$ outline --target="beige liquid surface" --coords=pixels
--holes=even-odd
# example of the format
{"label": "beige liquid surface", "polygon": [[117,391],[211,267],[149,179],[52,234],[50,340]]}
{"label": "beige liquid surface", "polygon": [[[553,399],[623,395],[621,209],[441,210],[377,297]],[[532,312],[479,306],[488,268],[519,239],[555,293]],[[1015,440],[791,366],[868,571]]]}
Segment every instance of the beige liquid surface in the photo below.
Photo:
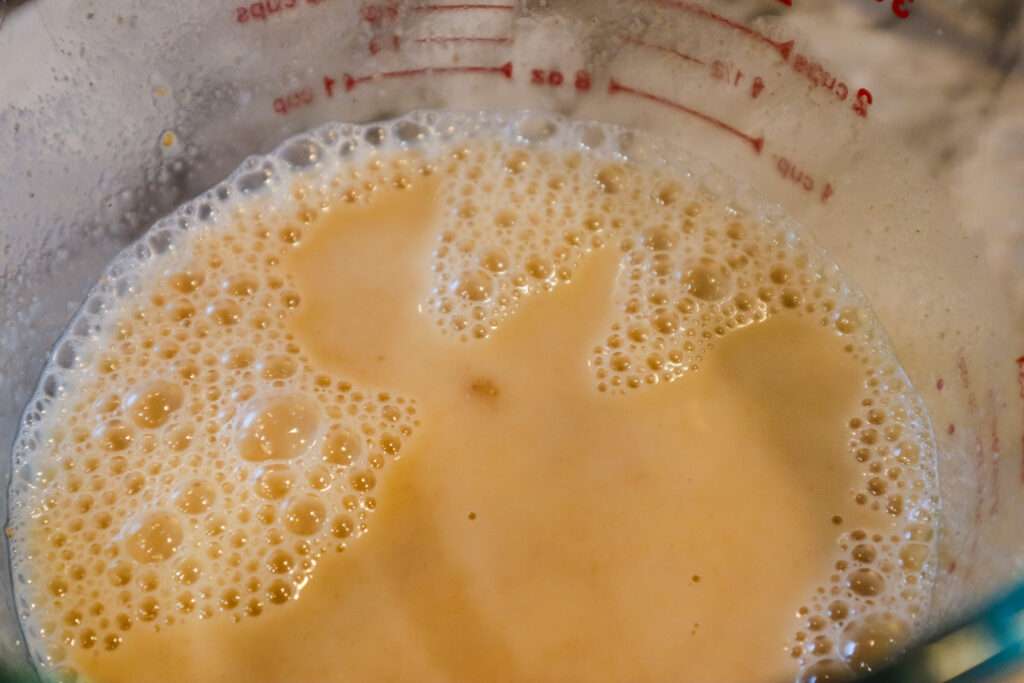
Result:
{"label": "beige liquid surface", "polygon": [[[204,592],[220,598],[220,609],[192,610],[194,586],[181,559],[192,545],[216,556],[195,534],[221,538],[233,530],[229,509],[218,530],[187,517],[212,509],[215,490],[235,491],[232,475],[196,479],[188,489],[164,475],[177,507],[112,534],[104,576],[128,554],[126,589],[110,592],[108,606],[121,601],[131,627],[116,637],[65,635],[62,666],[95,681],[671,681],[767,681],[793,677],[808,653],[857,665],[873,656],[855,636],[828,639],[823,633],[858,626],[846,612],[902,603],[896,588],[884,602],[872,586],[885,580],[900,586],[897,564],[872,558],[905,536],[888,534],[904,521],[891,509],[864,502],[869,473],[850,450],[863,441],[850,418],[865,412],[865,360],[831,324],[785,306],[714,341],[692,371],[635,390],[603,391],[594,386],[595,348],[621,316],[614,293],[623,250],[599,245],[556,287],[531,294],[480,339],[463,340],[440,324],[423,302],[438,269],[432,267],[445,180],[434,173],[377,189],[363,202],[330,201],[321,215],[308,219],[273,266],[290,302],[280,338],[311,376],[341,377],[368,392],[387,390],[381,414],[402,424],[401,433],[367,429],[369,467],[329,470],[304,509],[279,503],[284,534],[268,534],[262,563],[272,566],[275,548],[293,548],[287,566],[307,560],[291,584],[231,577]],[[292,399],[283,432],[270,427],[239,447],[245,461],[282,460],[282,444],[301,452],[304,426],[320,409]],[[149,412],[126,410],[144,430],[188,404],[201,416],[204,393],[193,388],[182,397],[165,388]],[[172,583],[178,607],[146,599],[133,587],[154,566],[153,586]],[[176,304],[159,296],[135,307],[132,335]],[[228,241],[212,238],[191,257],[199,263],[215,250],[230,272],[231,244],[250,239],[241,232]],[[239,568],[258,539],[238,533],[224,556]],[[206,311],[223,326],[252,315],[244,303],[237,309],[215,303]],[[262,362],[263,377],[280,389],[292,361]],[[75,562],[49,552],[39,576],[64,575]],[[851,537],[880,543],[858,570]],[[485,301],[462,278],[451,286],[463,300]],[[892,617],[897,625],[870,642],[884,651],[890,632],[905,636],[906,622]],[[414,418],[399,414],[393,393],[415,399]],[[867,597],[866,607],[808,607]],[[345,509],[355,521],[340,532],[332,511]],[[140,462],[168,457],[168,447],[157,444]],[[335,541],[303,542],[329,525]],[[40,548],[52,542],[52,530],[34,530]],[[290,469],[281,491],[304,485]],[[292,237],[268,219],[266,234]],[[108,426],[98,437],[119,447]],[[100,362],[117,363],[117,347]]]}

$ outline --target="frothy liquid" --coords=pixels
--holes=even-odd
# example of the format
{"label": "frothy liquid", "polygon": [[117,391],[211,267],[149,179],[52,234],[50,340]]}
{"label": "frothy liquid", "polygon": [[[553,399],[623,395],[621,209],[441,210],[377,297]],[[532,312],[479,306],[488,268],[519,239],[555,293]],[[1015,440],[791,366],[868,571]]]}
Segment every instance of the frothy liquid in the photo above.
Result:
{"label": "frothy liquid", "polygon": [[483,117],[460,137],[457,118],[426,114],[383,128],[331,128],[249,168],[202,203],[167,222],[113,266],[56,352],[18,442],[10,533],[21,614],[34,655],[45,668],[95,681],[651,680],[831,680],[875,667],[914,631],[928,602],[934,541],[934,452],[926,418],[869,309],[825,258],[769,219],[736,206],[672,164],[634,164],[615,147],[620,130],[549,123],[541,136],[502,137],[507,123]]}

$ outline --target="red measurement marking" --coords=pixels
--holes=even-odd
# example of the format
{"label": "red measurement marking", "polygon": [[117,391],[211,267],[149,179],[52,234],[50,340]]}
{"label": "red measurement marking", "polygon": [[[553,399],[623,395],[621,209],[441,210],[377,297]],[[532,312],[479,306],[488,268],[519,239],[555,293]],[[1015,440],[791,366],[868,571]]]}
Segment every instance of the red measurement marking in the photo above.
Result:
{"label": "red measurement marking", "polygon": [[[891,0],[891,10],[893,14],[901,19],[909,18],[911,10],[907,6],[908,4],[912,4],[915,0]],[[778,0],[782,4],[791,7],[793,6],[792,0]],[[884,1],[882,0],[875,0],[876,4]]]}
{"label": "red measurement marking", "polygon": [[[566,82],[566,78],[560,70],[548,70],[536,68],[530,70],[531,77],[530,81],[532,85],[541,86],[560,87]],[[578,91],[589,91],[592,84],[592,78],[589,72],[582,70],[578,70],[575,74],[573,85]]]}
{"label": "red measurement marking", "polygon": [[[814,193],[817,187],[815,179],[806,170],[802,169],[794,162],[780,155],[772,155],[776,163],[776,168],[782,178],[792,182],[798,187],[808,193]],[[827,202],[834,193],[834,189],[830,183],[825,183],[820,193],[820,199],[823,203]]]}
{"label": "red measurement marking", "polygon": [[469,43],[492,44],[502,44],[509,45],[513,43],[514,39],[508,36],[496,37],[484,37],[468,36],[464,37],[456,36],[446,36],[442,37],[433,37],[417,38],[414,42],[420,44],[450,44]]}
{"label": "red measurement marking", "polygon": [[392,35],[388,36],[376,36],[371,39],[368,44],[368,51],[370,55],[376,55],[385,49],[389,49],[393,51],[399,51],[401,46],[401,38],[397,35]]}
{"label": "red measurement marking", "polygon": [[687,114],[699,119],[721,130],[741,139],[752,147],[757,155],[762,152],[764,145],[764,140],[763,136],[756,138],[743,132],[719,119],[702,112],[660,96],[624,85],[612,78],[608,90],[609,94],[624,93],[629,94],[645,100],[653,102]]}
{"label": "red measurement marking", "polygon": [[975,512],[974,517],[976,522],[980,522],[983,517],[983,505],[985,484],[984,479],[984,472],[986,465],[985,448],[982,436],[978,433],[975,438],[975,474],[976,478],[975,491]]}
{"label": "red measurement marking", "polygon": [[324,0],[260,0],[249,4],[241,5],[235,8],[235,19],[237,23],[244,24],[250,21],[265,21],[270,17],[281,12],[292,10],[306,5],[313,6],[321,4]]}
{"label": "red measurement marking", "polygon": [[312,88],[306,87],[274,99],[273,104],[273,109],[275,113],[282,115],[287,115],[290,111],[307,106],[313,103],[315,96]]}
{"label": "red measurement marking", "polygon": [[589,72],[584,70],[578,70],[575,75],[574,86],[578,91],[590,91],[592,84],[592,78]]}
{"label": "red measurement marking", "polygon": [[959,353],[957,362],[960,379],[964,389],[968,391],[968,408],[971,414],[977,413],[977,399],[974,392],[970,390],[970,379],[964,351],[961,349]]}
{"label": "red measurement marking", "polygon": [[828,71],[819,63],[801,53],[796,53],[792,65],[794,72],[805,76],[810,83],[816,87],[820,87],[833,93],[839,101],[847,101],[849,94],[849,87]]}
{"label": "red measurement marking", "polygon": [[622,41],[629,44],[657,51],[668,54],[689,62],[700,65],[706,65],[706,62],[698,58],[669,47],[653,44],[631,36],[623,36]]}
{"label": "red measurement marking", "polygon": [[[511,61],[499,66],[430,67],[377,73],[365,76],[356,77],[349,74],[344,74],[344,85],[346,91],[351,91],[361,84],[377,80],[414,77],[428,75],[483,74],[499,74],[508,79],[512,79],[513,67]],[[334,78],[324,77],[324,86],[328,96],[333,96]]]}
{"label": "red measurement marking", "polygon": [[[1019,396],[1024,401],[1024,355],[1016,359],[1016,363],[1018,367],[1018,374]],[[1021,442],[1021,483],[1024,484],[1024,433],[1022,433]]]}
{"label": "red measurement marking", "polygon": [[411,10],[419,12],[458,11],[491,10],[494,11],[515,11],[515,5],[509,4],[431,4],[415,6]]}
{"label": "red measurement marking", "polygon": [[[819,63],[801,53],[796,53],[791,64],[793,71],[807,79],[814,88],[820,88],[829,92],[840,102],[845,102],[850,99],[851,90],[847,84],[828,71]],[[870,107],[873,103],[873,96],[869,90],[861,87],[853,98],[851,109],[859,116],[867,119]]]}
{"label": "red measurement marking", "polygon": [[989,446],[991,457],[989,462],[990,466],[991,504],[988,515],[993,516],[998,512],[1000,500],[999,483],[999,472],[1001,460],[1001,443],[999,435],[997,404],[995,393],[991,388],[988,393],[989,409],[991,413],[990,426],[990,442]]}
{"label": "red measurement marking", "polygon": [[910,16],[910,10],[905,6],[909,3],[913,4],[914,0],[893,0],[892,5],[892,11],[898,18],[905,19]]}
{"label": "red measurement marking", "polygon": [[[991,414],[990,442],[987,448],[981,429],[974,430],[975,436],[974,459],[976,482],[975,519],[979,521],[983,518],[986,488],[990,488],[991,505],[998,507],[998,469],[999,453],[998,424],[995,417],[996,403],[994,391],[988,390],[988,407]],[[964,351],[962,348],[958,353],[957,361],[958,371],[963,388],[967,391],[967,401],[970,414],[975,416],[978,412],[978,400],[975,392],[971,387],[971,380]],[[986,474],[988,481],[986,485]]]}
{"label": "red measurement marking", "polygon": [[651,0],[657,4],[703,17],[733,29],[755,40],[770,46],[779,52],[784,61],[788,61],[791,52],[795,44],[793,40],[783,42],[777,41],[743,24],[727,18],[688,0]]}
{"label": "red measurement marking", "polygon": [[[731,64],[718,60],[714,60],[711,65],[711,77],[735,87],[740,87],[747,75],[740,69]],[[765,88],[764,80],[758,76],[752,80],[750,95],[752,99],[756,99]]]}
{"label": "red measurement marking", "polygon": [[867,88],[862,88],[858,90],[853,106],[853,111],[863,118],[867,118],[869,108],[873,103],[873,95]]}
{"label": "red measurement marking", "polygon": [[399,17],[399,7],[397,2],[389,2],[387,3],[369,4],[363,5],[360,11],[360,16],[362,20],[376,26],[385,23],[390,23],[396,21]]}

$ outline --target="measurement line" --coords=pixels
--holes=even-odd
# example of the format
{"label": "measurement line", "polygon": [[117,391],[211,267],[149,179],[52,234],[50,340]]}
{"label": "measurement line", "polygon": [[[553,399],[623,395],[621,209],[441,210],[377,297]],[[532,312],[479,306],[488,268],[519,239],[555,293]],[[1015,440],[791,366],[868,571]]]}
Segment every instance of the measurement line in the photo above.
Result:
{"label": "measurement line", "polygon": [[411,7],[412,11],[423,12],[456,11],[472,11],[476,10],[505,11],[515,11],[515,5],[511,4],[429,4]]}
{"label": "measurement line", "polygon": [[465,37],[453,36],[443,36],[441,37],[433,37],[417,38],[414,42],[418,44],[441,44],[464,43],[492,44],[511,45],[515,40],[511,36],[491,37],[481,37],[469,36]]}
{"label": "measurement line", "polygon": [[[1019,396],[1024,401],[1024,356],[1021,356],[1016,359],[1018,374]],[[1022,433],[1021,442],[1021,464],[1022,468],[1021,473],[1021,482],[1024,486],[1024,433]]]}
{"label": "measurement line", "polygon": [[656,4],[666,7],[686,12],[709,19],[742,33],[753,39],[771,46],[780,53],[784,61],[788,61],[795,44],[794,40],[783,42],[777,41],[739,22],[727,18],[689,0],[649,0]]}
{"label": "measurement line", "polygon": [[608,92],[611,94],[624,93],[659,104],[695,117],[723,131],[738,137],[751,146],[759,156],[764,148],[764,138],[751,136],[720,120],[707,114],[666,98],[622,84],[614,79],[610,79]]}
{"label": "measurement line", "polygon": [[345,73],[344,79],[345,91],[351,91],[359,85],[376,80],[404,78],[426,75],[483,74],[499,74],[510,80],[513,74],[513,66],[510,61],[498,66],[431,67],[384,72],[358,77]]}
{"label": "measurement line", "polygon": [[675,56],[686,61],[700,65],[706,65],[706,62],[698,58],[675,49],[647,42],[641,39],[630,36],[623,36],[622,40],[629,44],[654,50]]}

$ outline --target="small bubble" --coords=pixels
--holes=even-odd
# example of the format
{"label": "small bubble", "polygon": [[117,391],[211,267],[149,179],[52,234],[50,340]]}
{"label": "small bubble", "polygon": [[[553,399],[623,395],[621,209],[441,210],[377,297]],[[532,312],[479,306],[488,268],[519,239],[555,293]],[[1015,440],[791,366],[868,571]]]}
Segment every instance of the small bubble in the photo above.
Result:
{"label": "small bubble", "polygon": [[285,505],[283,517],[286,527],[293,533],[304,536],[316,533],[322,525],[326,514],[326,509],[324,505],[318,498],[311,496],[303,496],[303,497],[291,500]]}
{"label": "small bubble", "polygon": [[882,478],[875,477],[870,479],[867,485],[868,492],[875,496],[880,496],[885,494],[887,489],[887,484]]}
{"label": "small bubble", "polygon": [[295,480],[295,475],[291,469],[285,465],[272,464],[261,467],[256,474],[255,488],[257,495],[266,500],[280,500],[287,496],[293,487]]}
{"label": "small bubble", "polygon": [[851,624],[844,629],[839,646],[839,654],[854,671],[864,673],[874,671],[894,654],[897,648],[905,641],[909,634],[909,627],[903,620],[890,613],[867,615],[862,621]]}
{"label": "small bubble", "polygon": [[381,449],[387,454],[393,456],[397,456],[401,448],[401,440],[397,436],[390,434],[386,434],[381,437],[380,444]]}
{"label": "small bubble", "polygon": [[310,487],[318,491],[324,491],[330,488],[332,481],[330,472],[325,466],[319,465],[310,469],[307,475],[307,481]]}
{"label": "small bubble", "polygon": [[529,157],[527,153],[523,151],[515,151],[506,158],[504,164],[506,171],[512,174],[517,175],[525,171],[529,164]]}
{"label": "small bubble", "polygon": [[144,598],[139,604],[137,612],[137,616],[140,621],[153,621],[159,616],[160,610],[160,606],[158,602],[155,598]]}
{"label": "small bubble", "polygon": [[221,355],[221,363],[226,367],[230,369],[239,370],[249,367],[254,361],[254,355],[251,349],[243,347],[232,349]]}
{"label": "small bubble", "polygon": [[269,380],[281,380],[286,379],[294,375],[297,370],[297,364],[290,356],[283,354],[272,354],[267,357],[257,365],[263,378]]}
{"label": "small bubble", "polygon": [[177,610],[185,614],[189,614],[194,611],[196,604],[196,600],[192,594],[187,592],[178,596],[175,602],[175,606]]}
{"label": "small bubble", "polygon": [[676,244],[676,237],[666,229],[658,228],[647,231],[644,236],[644,246],[650,250],[656,252],[663,252],[671,250]]}
{"label": "small bubble", "polygon": [[896,457],[902,464],[909,465],[913,465],[917,464],[920,458],[920,449],[915,443],[909,442],[900,442],[895,450]]}
{"label": "small bubble", "polygon": [[108,573],[108,577],[112,585],[116,587],[121,587],[126,585],[132,580],[132,572],[131,567],[127,564],[122,562],[116,564],[109,569]]}
{"label": "small bubble", "polygon": [[852,572],[847,576],[846,585],[854,594],[864,597],[873,597],[882,593],[885,587],[885,582],[881,574],[871,569],[865,568],[860,568]]}
{"label": "small bubble", "polygon": [[345,516],[335,517],[331,524],[331,533],[335,538],[344,539],[350,537],[354,529],[354,525],[351,519]]}
{"label": "small bubble", "polygon": [[107,451],[114,452],[123,451],[129,448],[134,440],[134,436],[130,427],[122,421],[118,420],[110,420],[96,430],[94,434],[99,441],[103,449]]}
{"label": "small bubble", "polygon": [[193,438],[194,431],[191,426],[186,425],[175,429],[167,436],[167,445],[174,451],[182,451],[188,448]]}
{"label": "small bubble", "polygon": [[886,503],[886,510],[891,516],[898,517],[903,513],[903,497],[898,495],[888,496]]}
{"label": "small bubble", "polygon": [[285,460],[297,457],[305,452],[315,441],[319,430],[320,410],[316,404],[301,396],[283,396],[248,407],[241,420],[239,449],[242,457],[249,461]]}
{"label": "small bubble", "polygon": [[107,634],[103,640],[105,649],[108,651],[114,651],[123,643],[123,637],[117,634]]}
{"label": "small bubble", "polygon": [[828,614],[830,619],[835,622],[843,621],[851,614],[848,605],[842,601],[836,600],[829,604],[828,609]]}
{"label": "small bubble", "polygon": [[287,552],[283,550],[275,550],[267,560],[267,567],[273,574],[282,575],[291,573],[296,567],[294,558]]}
{"label": "small bubble", "polygon": [[174,500],[178,509],[186,514],[193,515],[201,514],[209,510],[216,498],[216,493],[212,486],[203,480],[194,480],[177,491],[174,496]]}
{"label": "small bubble", "polygon": [[208,305],[205,312],[217,325],[224,326],[231,326],[235,325],[241,320],[242,314],[241,308],[237,303],[229,299],[214,302]]}
{"label": "small bubble", "polygon": [[671,335],[679,329],[679,323],[677,317],[671,313],[664,313],[655,316],[651,321],[652,327],[659,333],[663,335]]}
{"label": "small bubble", "polygon": [[526,271],[529,276],[535,279],[541,280],[546,279],[552,275],[552,268],[549,262],[545,259],[539,256],[534,256],[529,258],[526,264]]}
{"label": "small bubble", "polygon": [[294,246],[300,243],[302,238],[302,230],[296,226],[286,226],[280,230],[278,234],[279,238],[283,243]]}
{"label": "small bubble", "polygon": [[481,259],[481,265],[488,271],[498,274],[506,272],[509,267],[509,257],[502,251],[497,249],[487,250]]}
{"label": "small bubble", "polygon": [[454,293],[460,298],[467,301],[478,302],[488,301],[493,293],[493,283],[491,277],[485,272],[481,270],[463,272],[452,284]]}
{"label": "small bubble", "polygon": [[245,298],[251,296],[258,290],[259,286],[257,279],[249,275],[241,274],[229,276],[222,282],[222,289],[232,297],[241,298]]}
{"label": "small bubble", "polygon": [[169,513],[159,511],[150,513],[131,523],[125,528],[125,541],[128,552],[136,560],[143,563],[154,563],[161,562],[171,557],[181,545],[184,535],[181,525],[174,516]]}
{"label": "small bubble", "polygon": [[833,647],[833,641],[827,636],[823,635],[819,635],[814,638],[811,647],[812,654],[820,656],[830,653]]}
{"label": "small bubble", "polygon": [[789,282],[792,276],[791,272],[787,267],[779,265],[773,268],[770,272],[770,279],[772,283],[779,285],[783,285]]}
{"label": "small bubble", "polygon": [[219,603],[221,609],[230,610],[238,606],[241,600],[241,594],[235,589],[231,588],[223,591],[220,598]]}
{"label": "small bubble", "polygon": [[611,165],[602,169],[597,173],[596,178],[598,185],[605,194],[616,194],[620,192],[624,189],[625,181],[625,172],[622,167],[615,165]]}
{"label": "small bubble", "polygon": [[924,566],[929,554],[929,546],[919,543],[909,543],[900,548],[899,557],[900,566],[907,571],[914,572],[920,571]]}
{"label": "small bubble", "polygon": [[610,363],[610,367],[617,372],[624,372],[629,370],[631,366],[631,361],[625,354],[617,353],[612,356]]}
{"label": "small bubble", "polygon": [[799,291],[787,288],[783,290],[781,301],[784,307],[790,309],[796,309],[800,307],[803,301],[803,298]]}
{"label": "small bubble", "polygon": [[294,591],[292,585],[282,580],[276,580],[268,587],[267,594],[267,598],[271,603],[278,604],[283,604],[290,600]]}
{"label": "small bubble", "polygon": [[682,283],[689,294],[703,301],[717,301],[725,297],[728,292],[730,281],[727,269],[711,259],[701,259],[697,264],[686,271],[682,278]]}
{"label": "small bubble", "polygon": [[851,550],[851,555],[856,561],[868,564],[872,563],[875,559],[877,555],[877,551],[873,546],[866,544],[859,544]]}
{"label": "small bubble", "polygon": [[924,524],[909,524],[904,534],[904,536],[907,540],[926,543],[932,540],[934,533],[931,527],[927,526]]}
{"label": "small bubble", "polygon": [[349,481],[353,489],[360,492],[366,492],[370,491],[374,488],[376,481],[374,474],[367,470],[354,473],[350,476]]}
{"label": "small bubble", "polygon": [[182,406],[184,398],[183,391],[178,385],[165,381],[160,380],[149,383],[129,394],[125,401],[125,407],[133,422],[138,426],[145,429],[154,429],[160,427],[170,418],[171,414]]}
{"label": "small bubble", "polygon": [[169,282],[170,286],[176,291],[183,294],[190,294],[198,289],[205,282],[205,277],[202,272],[185,271],[170,275]]}
{"label": "small bubble", "polygon": [[331,431],[324,443],[322,450],[322,456],[325,461],[334,465],[347,466],[355,462],[363,453],[363,441],[358,435],[347,429],[336,428]]}
{"label": "small bubble", "polygon": [[843,334],[853,334],[860,328],[860,311],[855,308],[843,308],[836,321],[836,327],[839,332]]}

